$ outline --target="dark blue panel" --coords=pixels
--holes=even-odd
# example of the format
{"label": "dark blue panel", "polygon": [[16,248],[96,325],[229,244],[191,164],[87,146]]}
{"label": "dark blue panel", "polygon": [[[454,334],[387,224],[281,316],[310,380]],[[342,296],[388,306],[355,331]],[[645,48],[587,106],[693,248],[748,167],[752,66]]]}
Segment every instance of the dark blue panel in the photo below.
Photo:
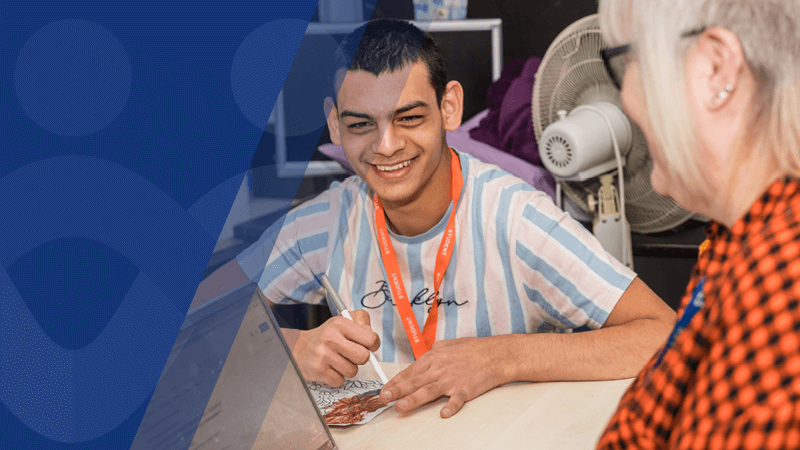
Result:
{"label": "dark blue panel", "polygon": [[17,419],[4,405],[0,402],[0,422],[3,432],[0,449],[53,450],[91,450],[127,448],[126,442],[129,443],[139,426],[146,409],[150,401],[149,395],[130,416],[118,426],[104,435],[96,439],[78,443],[64,443],[51,440],[35,432]]}
{"label": "dark blue panel", "polygon": [[134,264],[109,247],[88,239],[72,237],[53,240],[32,250],[7,268],[8,275],[24,299],[33,316],[50,338],[63,348],[73,350],[80,349],[93,342],[108,323],[131,286],[139,271]]}
{"label": "dark blue panel", "polygon": [[[272,109],[316,4],[315,0],[198,2],[194,1],[4,1],[0,2],[0,281],[3,290],[0,300],[0,366],[0,448],[85,449],[129,448],[239,186],[261,140],[274,140],[250,114],[262,118]],[[242,80],[233,60],[256,30],[278,41],[262,50],[267,61]],[[278,198],[292,198],[298,184],[282,183]],[[57,294],[59,305],[47,303]]]}

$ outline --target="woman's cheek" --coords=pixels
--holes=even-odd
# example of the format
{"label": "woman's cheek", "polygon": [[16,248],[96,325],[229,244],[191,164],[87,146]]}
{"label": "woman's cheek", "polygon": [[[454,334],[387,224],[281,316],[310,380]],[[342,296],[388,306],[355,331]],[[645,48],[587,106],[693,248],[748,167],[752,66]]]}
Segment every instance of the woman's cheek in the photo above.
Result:
{"label": "woman's cheek", "polygon": [[654,190],[658,193],[663,196],[667,196],[669,194],[666,190],[667,184],[664,167],[663,169],[660,164],[654,161],[653,168],[651,175],[651,184]]}

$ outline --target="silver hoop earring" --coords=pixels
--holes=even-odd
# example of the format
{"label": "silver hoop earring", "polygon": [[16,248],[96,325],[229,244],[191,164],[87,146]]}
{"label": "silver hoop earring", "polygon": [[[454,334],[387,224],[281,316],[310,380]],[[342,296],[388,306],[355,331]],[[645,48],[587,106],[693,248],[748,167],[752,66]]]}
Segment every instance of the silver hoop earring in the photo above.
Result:
{"label": "silver hoop earring", "polygon": [[729,84],[724,85],[724,90],[719,92],[712,97],[712,103],[716,103],[721,101],[727,98],[732,91],[733,90],[733,86]]}

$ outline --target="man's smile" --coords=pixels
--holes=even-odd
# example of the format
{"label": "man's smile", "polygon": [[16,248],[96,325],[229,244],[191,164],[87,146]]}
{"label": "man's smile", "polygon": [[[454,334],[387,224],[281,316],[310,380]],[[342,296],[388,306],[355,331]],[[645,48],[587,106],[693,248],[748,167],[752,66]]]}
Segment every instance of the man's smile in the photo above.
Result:
{"label": "man's smile", "polygon": [[410,164],[411,160],[409,160],[393,165],[375,165],[376,168],[381,171],[393,171],[405,167],[409,164]]}
{"label": "man's smile", "polygon": [[377,174],[382,177],[385,178],[395,179],[404,176],[410,171],[418,157],[416,157],[403,161],[395,162],[387,164],[371,164]]}

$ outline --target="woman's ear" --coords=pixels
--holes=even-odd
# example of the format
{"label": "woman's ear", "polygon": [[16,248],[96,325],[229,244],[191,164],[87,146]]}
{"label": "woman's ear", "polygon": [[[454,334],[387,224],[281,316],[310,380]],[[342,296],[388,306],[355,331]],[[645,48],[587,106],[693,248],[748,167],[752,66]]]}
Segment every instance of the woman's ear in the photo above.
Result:
{"label": "woman's ear", "polygon": [[729,98],[737,93],[743,73],[746,68],[744,52],[737,36],[729,30],[721,27],[712,27],[698,37],[696,54],[702,61],[700,73],[704,82],[703,91],[700,95],[705,107],[711,110],[718,110],[728,103]]}
{"label": "woman's ear", "polygon": [[335,103],[331,97],[326,97],[324,101],[324,112],[327,118],[327,123],[330,134],[331,140],[335,145],[341,145],[341,140],[338,116],[338,110]]}
{"label": "woman's ear", "polygon": [[452,131],[456,130],[461,125],[463,112],[463,88],[459,82],[455,81],[451,81],[446,85],[440,108],[443,119],[445,130]]}

